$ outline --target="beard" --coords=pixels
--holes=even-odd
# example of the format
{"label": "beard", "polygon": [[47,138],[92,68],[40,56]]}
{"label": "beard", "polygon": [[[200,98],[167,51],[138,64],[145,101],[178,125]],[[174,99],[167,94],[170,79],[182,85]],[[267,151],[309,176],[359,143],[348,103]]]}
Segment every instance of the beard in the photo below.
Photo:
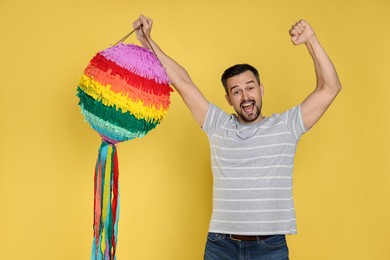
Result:
{"label": "beard", "polygon": [[[249,123],[254,121],[259,118],[260,114],[261,114],[262,104],[262,103],[258,105],[256,103],[254,100],[246,100],[240,103],[240,110],[236,110],[236,112],[241,119],[245,122]],[[243,104],[248,102],[252,102],[253,104],[252,103],[253,108],[252,111],[248,112],[243,108]]]}

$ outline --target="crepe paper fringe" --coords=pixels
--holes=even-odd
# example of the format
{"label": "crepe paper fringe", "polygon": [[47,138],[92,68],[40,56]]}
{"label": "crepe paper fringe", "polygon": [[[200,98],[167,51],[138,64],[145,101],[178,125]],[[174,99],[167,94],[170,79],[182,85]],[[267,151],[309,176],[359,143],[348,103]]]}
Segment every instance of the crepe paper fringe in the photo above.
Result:
{"label": "crepe paper fringe", "polygon": [[90,124],[92,128],[100,134],[103,140],[105,140],[110,143],[116,144],[117,143],[126,141],[131,140],[135,138],[141,138],[145,136],[147,132],[138,131],[134,132],[127,131],[126,129],[118,127],[108,122],[101,119],[86,111],[82,111]]}
{"label": "crepe paper fringe", "polygon": [[134,101],[142,100],[145,106],[154,106],[159,109],[161,108],[168,109],[170,102],[170,95],[164,94],[156,94],[150,93],[149,94],[150,90],[146,90],[141,87],[137,87],[129,84],[126,80],[122,78],[117,74],[115,75],[109,74],[94,67],[89,66],[84,72],[84,77],[92,79],[98,82],[103,86],[113,93],[117,94],[121,93],[121,95],[125,96]]}
{"label": "crepe paper fringe", "polygon": [[158,83],[165,83],[170,82],[165,71],[161,64],[153,52],[139,46],[131,44],[125,44],[121,43],[117,45],[106,49],[100,52],[99,53],[103,56],[119,65],[119,66],[140,76],[144,78],[154,80]]}
{"label": "crepe paper fringe", "polygon": [[142,131],[147,132],[155,128],[159,121],[155,123],[148,122],[143,119],[138,119],[133,115],[129,112],[123,112],[119,107],[119,109],[115,106],[111,107],[109,106],[105,106],[101,103],[97,101],[83,91],[79,87],[77,95],[80,100],[80,105],[83,111],[85,110],[102,119],[109,122],[114,125],[126,129],[131,132]]}
{"label": "crepe paper fringe", "polygon": [[96,100],[102,102],[106,106],[115,106],[122,109],[122,111],[126,112],[128,111],[132,114],[137,118],[141,118],[147,121],[151,122],[155,122],[160,120],[164,118],[168,110],[163,108],[157,109],[155,105],[145,106],[142,100],[133,101],[132,99],[122,95],[121,93],[115,93],[110,90],[110,86],[103,86],[98,82],[84,75],[83,75],[80,81],[79,87],[86,93],[91,96]]}
{"label": "crepe paper fringe", "polygon": [[120,203],[119,202],[119,173],[116,146],[103,141],[99,149],[95,170],[94,195],[94,236],[92,249],[91,260],[98,260],[102,259],[109,260],[115,260],[118,230],[119,214]]}
{"label": "crepe paper fringe", "polygon": [[[148,79],[136,74],[121,67],[115,63],[107,59],[103,56],[98,53],[92,59],[87,67],[84,72],[87,76],[96,77],[96,74],[105,74],[111,78],[120,78],[124,81],[129,85],[140,89],[145,92],[149,94],[158,95],[168,95],[174,90],[169,86],[169,82],[165,82],[159,83],[152,79]],[[117,87],[121,90],[126,91],[126,85],[118,85],[108,82],[110,84],[115,88]]]}

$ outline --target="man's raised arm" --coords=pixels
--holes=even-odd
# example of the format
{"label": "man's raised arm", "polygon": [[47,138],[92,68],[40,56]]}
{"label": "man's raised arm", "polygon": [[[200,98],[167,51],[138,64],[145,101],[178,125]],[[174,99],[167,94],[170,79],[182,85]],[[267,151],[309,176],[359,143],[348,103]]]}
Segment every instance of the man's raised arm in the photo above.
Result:
{"label": "man's raised arm", "polygon": [[301,20],[294,25],[293,25],[289,32],[294,45],[305,44],[313,60],[315,68],[316,78],[316,88],[302,103],[301,107],[303,122],[306,129],[311,128],[320,118],[322,116],[333,101],[341,89],[341,85],[336,71],[330,59],[320,44],[311,26],[305,20]]}
{"label": "man's raised arm", "polygon": [[149,18],[141,15],[140,18],[133,22],[133,26],[135,29],[142,25],[143,32],[139,29],[136,34],[137,38],[144,48],[150,49],[151,46],[158,58],[166,70],[168,76],[173,86],[181,96],[187,106],[198,124],[202,127],[208,110],[208,102],[200,91],[192,81],[189,75],[185,69],[162,51],[158,45],[151,39],[151,32],[153,21]]}

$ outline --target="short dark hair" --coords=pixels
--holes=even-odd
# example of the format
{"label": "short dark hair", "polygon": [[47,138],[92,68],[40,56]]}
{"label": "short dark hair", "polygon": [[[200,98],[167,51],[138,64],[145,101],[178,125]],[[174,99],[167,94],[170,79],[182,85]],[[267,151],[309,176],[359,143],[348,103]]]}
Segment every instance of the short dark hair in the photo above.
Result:
{"label": "short dark hair", "polygon": [[224,86],[226,93],[227,94],[228,94],[227,83],[226,83],[228,79],[235,76],[245,72],[249,70],[250,71],[255,75],[256,79],[260,85],[260,77],[257,69],[252,66],[248,64],[237,64],[235,65],[234,65],[225,70],[221,78],[222,85]]}

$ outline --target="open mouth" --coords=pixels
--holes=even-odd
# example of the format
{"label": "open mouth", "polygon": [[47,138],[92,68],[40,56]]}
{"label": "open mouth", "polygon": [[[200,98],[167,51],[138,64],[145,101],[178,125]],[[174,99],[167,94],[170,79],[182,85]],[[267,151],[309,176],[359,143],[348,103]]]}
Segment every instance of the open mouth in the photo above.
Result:
{"label": "open mouth", "polygon": [[250,114],[254,112],[255,104],[255,102],[253,101],[246,101],[241,104],[241,108],[245,113]]}

